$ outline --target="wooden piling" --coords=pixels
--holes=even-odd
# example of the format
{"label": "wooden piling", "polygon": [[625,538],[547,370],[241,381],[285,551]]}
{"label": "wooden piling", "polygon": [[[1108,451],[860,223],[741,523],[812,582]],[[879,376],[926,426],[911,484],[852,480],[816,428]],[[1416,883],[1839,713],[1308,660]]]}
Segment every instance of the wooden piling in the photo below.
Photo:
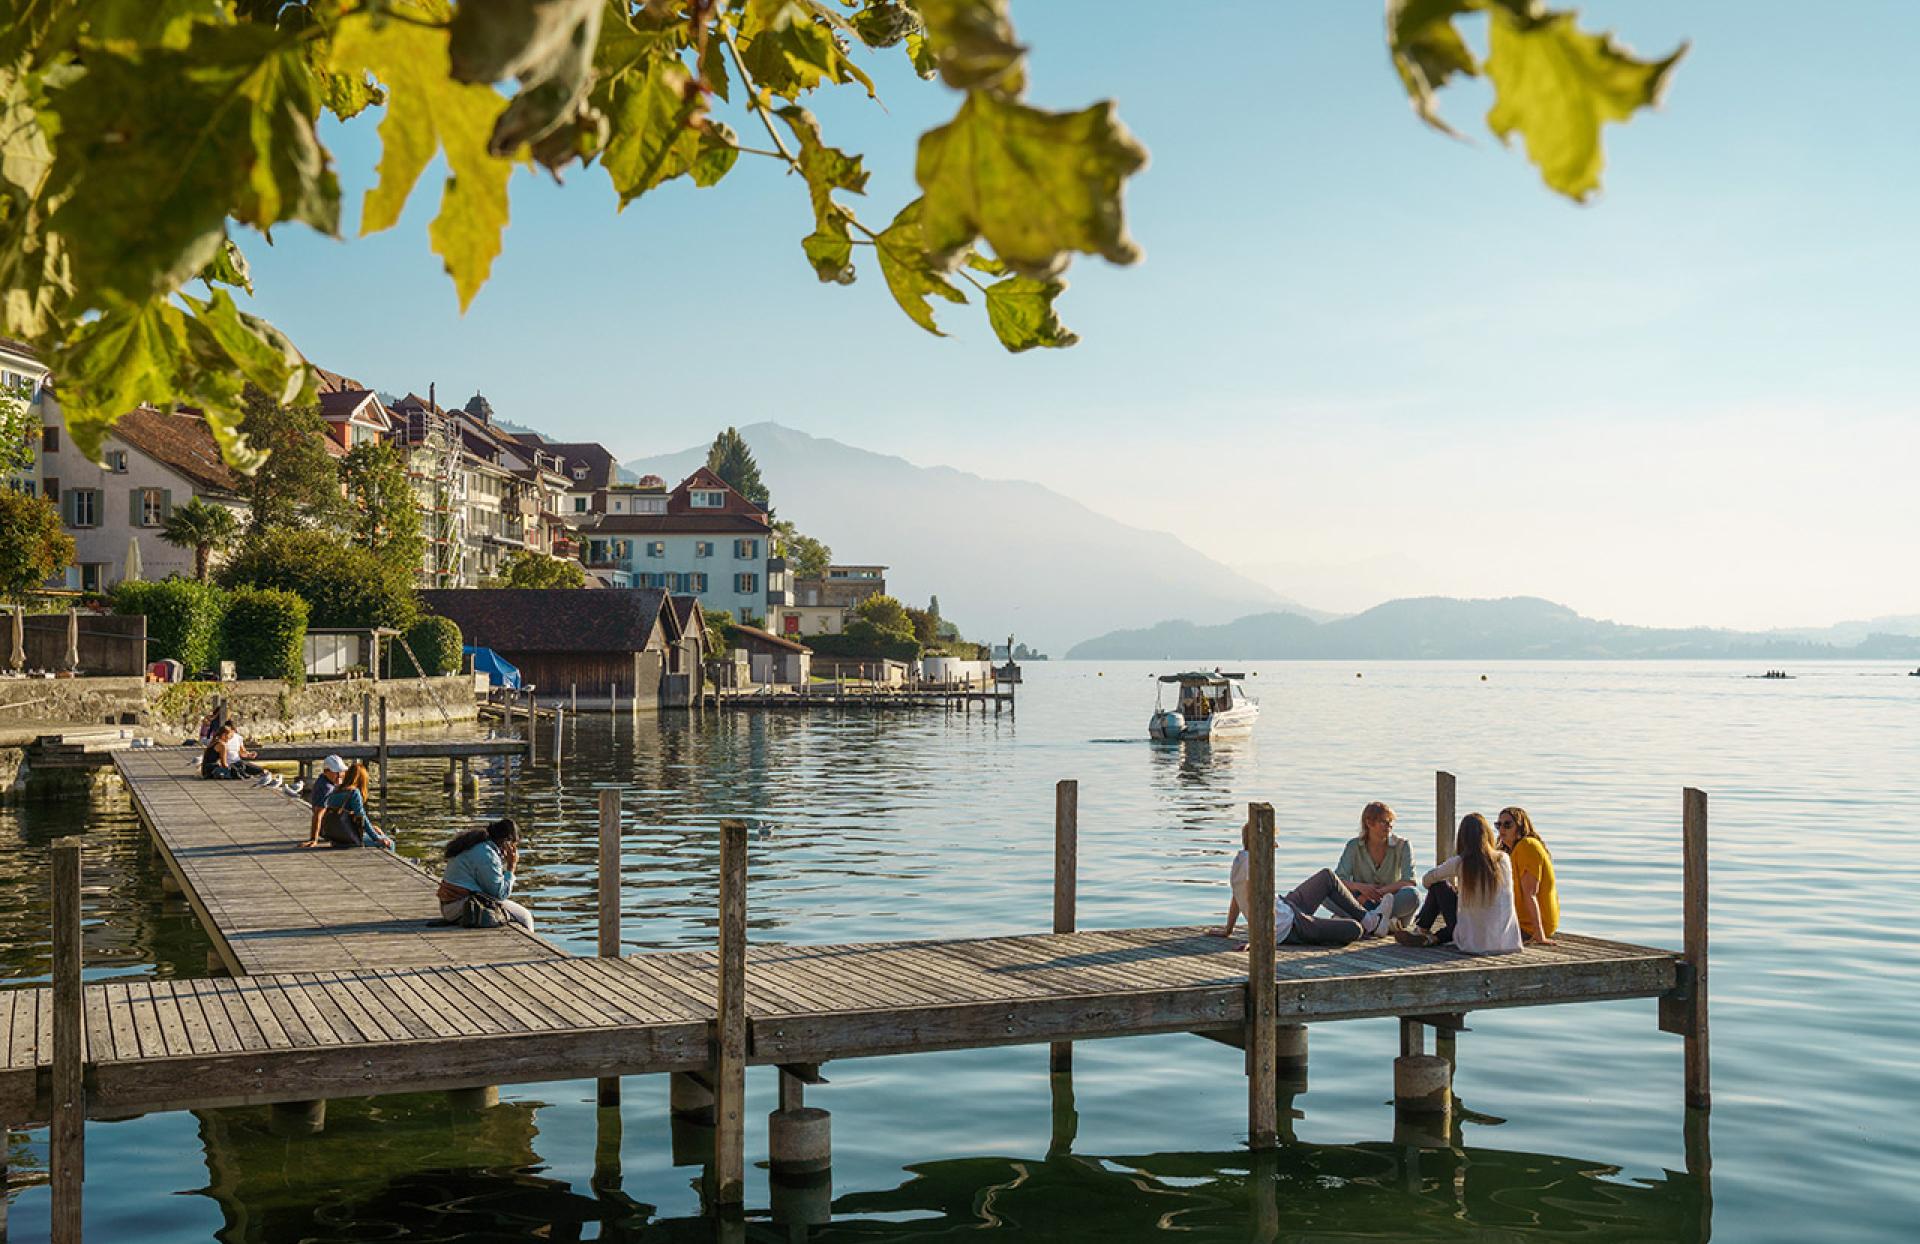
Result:
{"label": "wooden piling", "polygon": [[527,757],[529,768],[537,762],[536,718],[537,712],[537,703],[533,688],[530,686],[525,688],[526,702],[526,738],[528,750]]}
{"label": "wooden piling", "polygon": [[715,1139],[714,1200],[719,1206],[740,1206],[744,1199],[744,1101],[746,1049],[745,980],[746,952],[747,825],[740,819],[721,821],[719,957],[713,1071],[716,1126]]}
{"label": "wooden piling", "polygon": [[[598,926],[598,954],[602,957],[617,958],[621,955],[620,790],[609,787],[601,790],[599,798]],[[619,1077],[601,1077],[597,1084],[597,1101],[601,1107],[619,1106],[621,1093]]]}
{"label": "wooden piling", "polygon": [[1249,804],[1250,832],[1249,909],[1245,913],[1248,929],[1248,996],[1246,1001],[1249,1110],[1249,1146],[1256,1151],[1277,1148],[1277,1019],[1274,860],[1275,841],[1274,812],[1270,803]]}
{"label": "wooden piling", "polygon": [[372,693],[364,690],[361,697],[361,711],[358,722],[358,732],[355,741],[366,741],[372,730]]}
{"label": "wooden piling", "polygon": [[379,697],[378,710],[378,761],[380,773],[380,796],[383,806],[388,793],[390,758],[388,728],[388,708],[387,697],[383,694]]}
{"label": "wooden piling", "polygon": [[1443,770],[1436,771],[1435,838],[1434,864],[1442,863],[1453,854],[1457,829],[1456,806],[1456,779],[1454,774]]}
{"label": "wooden piling", "polygon": [[[1057,935],[1076,931],[1077,888],[1077,780],[1065,779],[1056,784],[1053,910],[1053,930]],[[1072,1042],[1055,1042],[1050,1045],[1050,1067],[1053,1072],[1064,1072],[1072,1070]]]}
{"label": "wooden piling", "polygon": [[1708,998],[1708,809],[1706,792],[1689,787],[1683,795],[1683,955],[1691,970],[1687,1028],[1684,1035],[1685,1100],[1688,1107],[1706,1110],[1710,1105]]}
{"label": "wooden piling", "polygon": [[50,1131],[49,1178],[52,1196],[50,1235],[55,1244],[79,1244],[82,1230],[82,1185],[84,1177],[84,1125],[86,1114],[84,1066],[81,837],[69,836],[55,841],[52,864],[52,1076],[53,1104]]}

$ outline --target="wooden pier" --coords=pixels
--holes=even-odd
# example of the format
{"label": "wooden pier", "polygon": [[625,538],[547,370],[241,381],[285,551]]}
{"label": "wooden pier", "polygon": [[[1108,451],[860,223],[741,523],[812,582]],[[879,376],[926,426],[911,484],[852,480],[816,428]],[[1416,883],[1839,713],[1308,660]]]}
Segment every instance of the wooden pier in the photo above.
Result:
{"label": "wooden pier", "polygon": [[750,689],[720,688],[716,693],[718,707],[744,709],[913,709],[936,708],[969,711],[976,706],[996,712],[1014,710],[1015,694],[1011,687],[992,686],[911,684],[898,686],[862,683],[815,683],[800,687],[757,687]]}
{"label": "wooden pier", "polygon": [[[1304,1024],[1371,1017],[1400,1018],[1404,1049],[1428,1027],[1451,1034],[1470,1011],[1625,998],[1661,998],[1661,1027],[1688,1034],[1688,1102],[1705,1104],[1705,799],[1691,790],[1685,803],[1687,956],[1562,933],[1553,945],[1486,959],[1370,939],[1339,949],[1272,945],[1272,930],[1246,954],[1202,928],[1073,929],[1077,802],[1071,782],[1057,792],[1055,933],[827,946],[746,944],[746,825],[722,822],[718,943],[714,950],[618,954],[618,797],[602,800],[601,958],[573,958],[520,931],[435,928],[430,876],[383,851],[303,851],[305,808],[270,790],[190,778],[148,754],[116,757],[145,823],[235,978],[79,984],[79,838],[56,844],[54,987],[0,992],[0,1119],[17,1126],[52,1121],[56,1240],[76,1240],[84,1117],[555,1080],[676,1072],[712,1106],[714,1204],[739,1205],[744,1185],[742,1094],[748,1065],[780,1067],[781,1103],[770,1133],[775,1168],[802,1133],[825,1145],[824,1111],[804,1109],[802,1091],[832,1059],[1031,1043],[1054,1045],[1056,1067],[1072,1041],[1190,1031],[1248,1049],[1249,1141],[1256,1150],[1275,1145],[1276,1066],[1304,1054]],[[1271,810],[1255,804],[1255,904],[1272,903]]]}

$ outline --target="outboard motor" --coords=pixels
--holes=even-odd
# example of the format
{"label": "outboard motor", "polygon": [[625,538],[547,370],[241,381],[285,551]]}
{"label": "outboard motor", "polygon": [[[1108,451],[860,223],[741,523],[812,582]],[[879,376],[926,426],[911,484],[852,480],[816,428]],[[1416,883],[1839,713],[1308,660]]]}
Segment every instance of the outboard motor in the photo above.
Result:
{"label": "outboard motor", "polygon": [[1158,710],[1153,714],[1149,724],[1149,734],[1152,739],[1180,739],[1183,735],[1186,723],[1184,715],[1176,710]]}

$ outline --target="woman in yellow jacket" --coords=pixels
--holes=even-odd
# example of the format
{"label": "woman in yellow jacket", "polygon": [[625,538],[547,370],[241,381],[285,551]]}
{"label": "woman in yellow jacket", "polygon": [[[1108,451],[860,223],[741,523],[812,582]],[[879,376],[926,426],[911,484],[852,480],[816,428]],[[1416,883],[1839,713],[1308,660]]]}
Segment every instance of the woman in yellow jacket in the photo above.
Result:
{"label": "woman in yellow jacket", "polygon": [[1506,807],[1499,813],[1496,823],[1500,846],[1510,857],[1514,883],[1514,902],[1523,937],[1528,942],[1550,946],[1560,923],[1554,867],[1550,853],[1524,808]]}

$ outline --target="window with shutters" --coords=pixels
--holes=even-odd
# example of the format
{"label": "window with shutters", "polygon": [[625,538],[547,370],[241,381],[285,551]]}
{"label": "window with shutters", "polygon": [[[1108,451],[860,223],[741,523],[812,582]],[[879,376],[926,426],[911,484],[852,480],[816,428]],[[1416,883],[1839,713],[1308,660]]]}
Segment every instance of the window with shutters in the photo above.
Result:
{"label": "window with shutters", "polygon": [[714,551],[714,544],[710,541],[697,541],[695,547],[695,557],[700,558],[712,558]]}
{"label": "window with shutters", "polygon": [[68,492],[68,514],[69,524],[77,528],[91,528],[99,525],[99,491],[92,489],[75,489]]}
{"label": "window with shutters", "polygon": [[735,592],[741,594],[752,594],[757,592],[759,576],[753,573],[740,573],[735,575]]}
{"label": "window with shutters", "polygon": [[124,449],[107,450],[104,459],[108,470],[115,474],[123,474],[127,472],[127,453]]}
{"label": "window with shutters", "polygon": [[697,594],[708,592],[708,576],[704,573],[694,573],[689,576],[690,583],[689,590]]}
{"label": "window with shutters", "polygon": [[167,490],[156,488],[133,489],[133,516],[137,526],[153,528],[162,526],[166,522],[168,506]]}
{"label": "window with shutters", "polygon": [[736,560],[751,560],[758,557],[759,541],[754,539],[739,539],[735,541],[734,554]]}
{"label": "window with shutters", "polygon": [[666,554],[666,546],[664,541],[653,541],[647,543],[646,549],[648,558],[664,558]]}

